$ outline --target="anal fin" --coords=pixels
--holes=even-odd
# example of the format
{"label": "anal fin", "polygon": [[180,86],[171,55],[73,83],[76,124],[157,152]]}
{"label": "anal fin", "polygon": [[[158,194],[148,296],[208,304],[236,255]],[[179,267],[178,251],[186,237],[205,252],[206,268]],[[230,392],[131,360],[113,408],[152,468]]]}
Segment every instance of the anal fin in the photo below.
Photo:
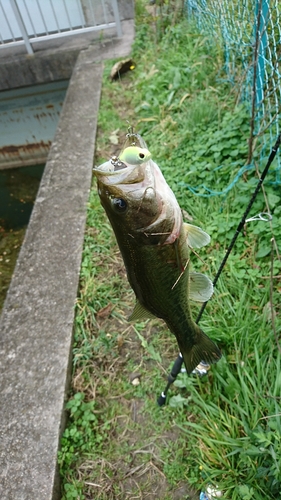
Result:
{"label": "anal fin", "polygon": [[146,319],[150,319],[155,318],[155,316],[143,306],[142,306],[138,300],[137,300],[133,311],[131,315],[129,316],[128,321],[134,321]]}
{"label": "anal fin", "polygon": [[204,302],[208,301],[211,297],[213,293],[213,285],[211,281],[208,277],[201,273],[191,272],[189,275],[189,299],[195,301]]}

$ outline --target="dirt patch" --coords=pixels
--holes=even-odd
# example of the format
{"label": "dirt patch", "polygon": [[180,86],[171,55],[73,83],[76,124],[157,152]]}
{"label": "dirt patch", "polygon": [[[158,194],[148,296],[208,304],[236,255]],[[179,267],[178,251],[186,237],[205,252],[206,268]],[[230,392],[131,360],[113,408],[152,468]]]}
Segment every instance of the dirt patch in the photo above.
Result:
{"label": "dirt patch", "polygon": [[[117,457],[112,456],[112,459],[101,457],[95,460],[87,460],[82,463],[78,470],[79,475],[83,478],[84,488],[83,492],[86,499],[104,499],[112,500],[116,499],[129,500],[183,500],[187,499],[194,500],[198,498],[198,493],[192,490],[188,484],[183,482],[173,487],[169,484],[163,471],[166,462],[161,458],[161,448],[168,445],[169,440],[176,441],[178,434],[178,429],[171,430],[160,436],[155,435],[155,430],[150,421],[151,417],[144,407],[144,402],[139,400],[123,400],[123,410],[124,414],[117,417],[113,426],[115,430],[111,432],[111,440],[120,441],[120,448],[126,449],[126,453]],[[138,446],[141,438],[142,445]]]}

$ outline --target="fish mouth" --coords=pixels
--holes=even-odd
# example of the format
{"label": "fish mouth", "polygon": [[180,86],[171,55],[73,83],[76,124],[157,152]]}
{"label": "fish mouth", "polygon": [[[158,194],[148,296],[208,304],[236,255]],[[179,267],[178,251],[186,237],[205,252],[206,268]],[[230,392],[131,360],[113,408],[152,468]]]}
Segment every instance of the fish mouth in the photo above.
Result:
{"label": "fish mouth", "polygon": [[143,182],[145,179],[145,173],[142,167],[144,166],[136,165],[132,166],[120,161],[118,158],[113,157],[111,160],[104,163],[98,167],[93,168],[93,174],[97,177],[98,181],[108,186],[127,185],[137,184]]}
{"label": "fish mouth", "polygon": [[[98,177],[103,175],[108,176],[116,175],[117,172],[126,170],[126,172],[131,169],[134,170],[141,165],[132,165],[128,163],[121,160],[116,156],[112,156],[112,158],[98,167],[94,167],[93,170],[94,174]],[[124,144],[120,152],[119,156],[121,156],[125,149],[131,147],[138,147],[147,150],[147,145],[143,138],[138,134],[132,132],[132,127],[129,127],[130,132],[126,135],[126,139]],[[149,161],[143,163],[142,165],[146,165]],[[132,183],[129,178],[127,183]]]}

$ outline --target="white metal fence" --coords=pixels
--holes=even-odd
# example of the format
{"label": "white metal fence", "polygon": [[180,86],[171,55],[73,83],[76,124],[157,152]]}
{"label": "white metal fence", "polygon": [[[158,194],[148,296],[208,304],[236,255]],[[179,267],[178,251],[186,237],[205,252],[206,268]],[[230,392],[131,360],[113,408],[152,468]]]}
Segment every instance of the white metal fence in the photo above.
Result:
{"label": "white metal fence", "polygon": [[0,0],[0,48],[8,47],[16,45],[25,44],[28,53],[32,55],[33,51],[32,44],[36,42],[75,34],[101,30],[109,28],[115,28],[118,36],[122,36],[121,26],[118,8],[117,0]]}

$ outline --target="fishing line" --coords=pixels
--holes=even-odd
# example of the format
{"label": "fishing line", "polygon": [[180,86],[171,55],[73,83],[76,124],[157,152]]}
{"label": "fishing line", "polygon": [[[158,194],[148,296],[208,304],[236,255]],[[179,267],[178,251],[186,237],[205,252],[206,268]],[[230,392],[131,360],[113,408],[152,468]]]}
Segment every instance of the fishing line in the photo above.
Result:
{"label": "fishing line", "polygon": [[[215,287],[229,256],[242,229],[247,219],[249,213],[270,167],[275,157],[281,142],[281,133],[280,133],[272,149],[265,167],[261,175],[247,207],[239,223],[234,235],[223,259],[216,274],[212,285]],[[176,379],[178,374],[180,373],[183,362],[183,358],[180,352],[167,379],[168,381],[165,389],[158,398],[157,402],[159,406],[163,406],[165,403],[168,390],[171,385]],[[268,214],[262,213],[255,217],[247,220],[263,220],[267,221],[271,220]],[[198,324],[202,316],[208,302],[209,301],[203,303],[196,320],[197,325]]]}

